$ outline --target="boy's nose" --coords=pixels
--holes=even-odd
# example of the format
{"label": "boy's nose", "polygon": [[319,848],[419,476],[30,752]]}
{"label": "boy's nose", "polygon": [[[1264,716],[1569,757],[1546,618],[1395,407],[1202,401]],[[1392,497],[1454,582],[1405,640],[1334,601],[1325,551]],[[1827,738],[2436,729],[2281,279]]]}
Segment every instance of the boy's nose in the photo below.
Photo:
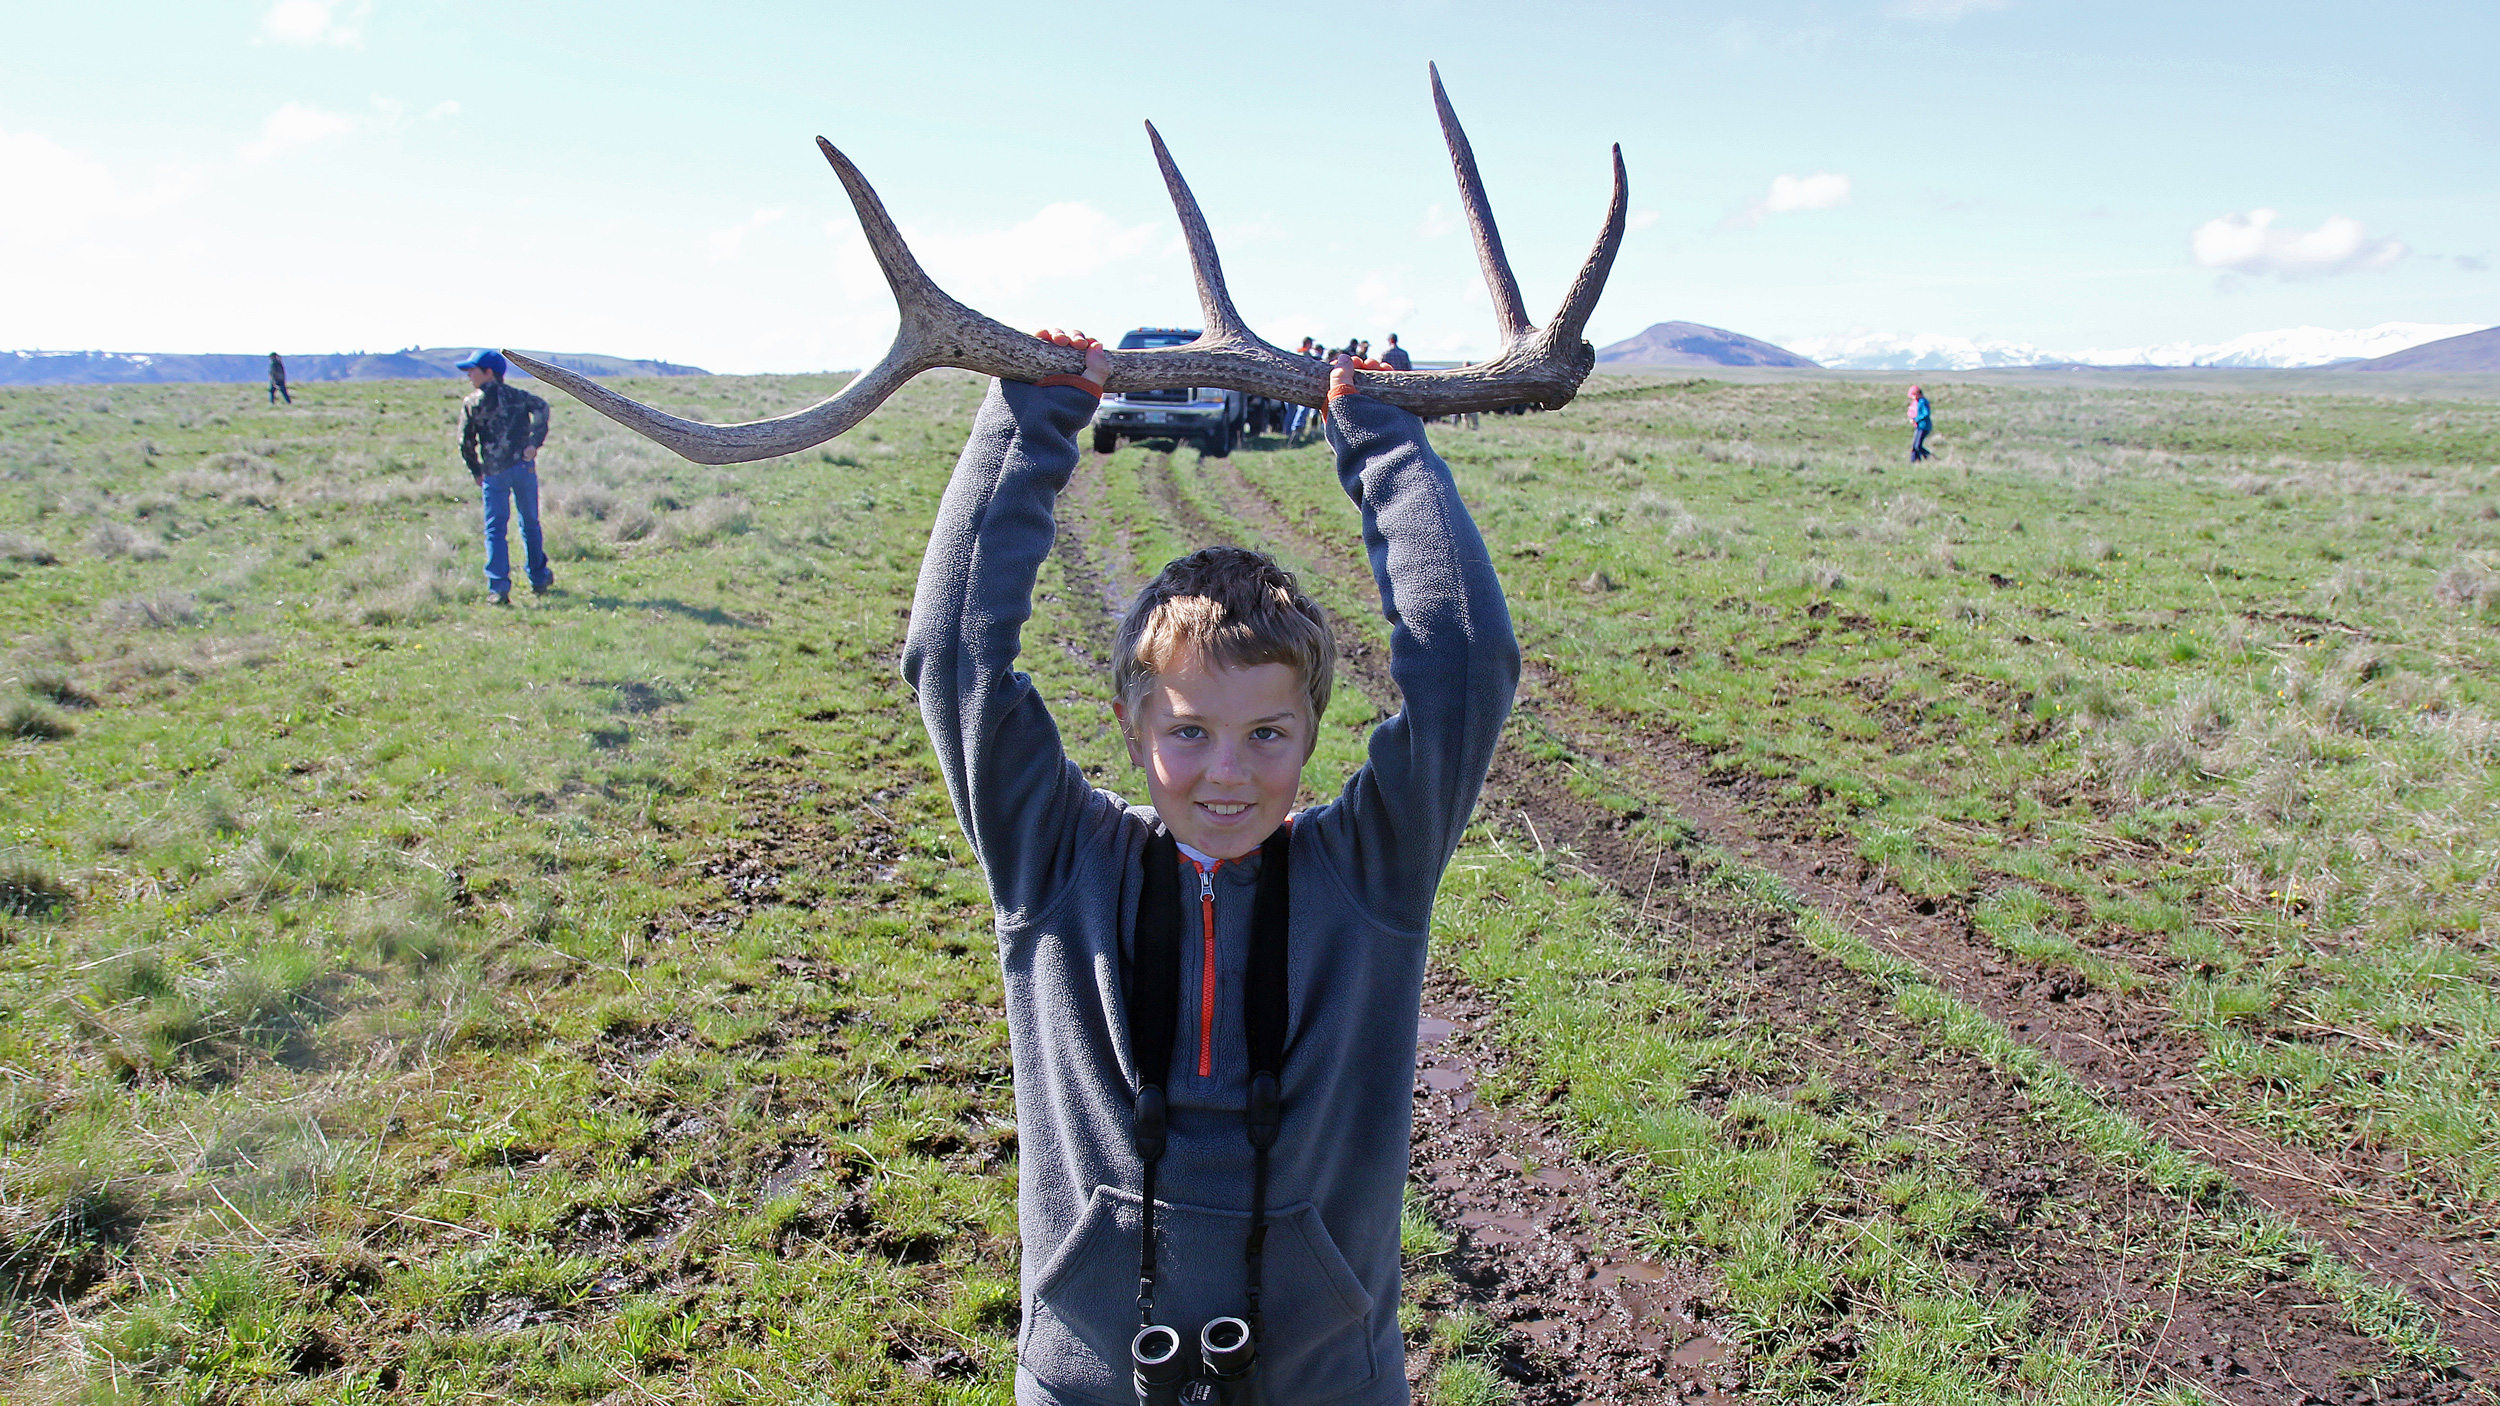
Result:
{"label": "boy's nose", "polygon": [[1247,775],[1246,769],[1242,766],[1239,749],[1231,743],[1219,743],[1206,774],[1209,779],[1220,782],[1238,780]]}

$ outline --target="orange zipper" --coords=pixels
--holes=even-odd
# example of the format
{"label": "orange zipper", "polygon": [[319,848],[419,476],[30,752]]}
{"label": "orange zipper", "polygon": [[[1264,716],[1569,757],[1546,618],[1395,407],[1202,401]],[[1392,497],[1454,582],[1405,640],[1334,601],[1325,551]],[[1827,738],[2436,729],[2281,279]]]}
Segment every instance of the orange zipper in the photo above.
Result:
{"label": "orange zipper", "polygon": [[[1197,865],[1200,879],[1203,941],[1198,1077],[1212,1078],[1212,1015],[1217,992],[1216,958],[1215,907],[1212,874],[1215,868]],[[1224,861],[1218,860],[1216,868]]]}

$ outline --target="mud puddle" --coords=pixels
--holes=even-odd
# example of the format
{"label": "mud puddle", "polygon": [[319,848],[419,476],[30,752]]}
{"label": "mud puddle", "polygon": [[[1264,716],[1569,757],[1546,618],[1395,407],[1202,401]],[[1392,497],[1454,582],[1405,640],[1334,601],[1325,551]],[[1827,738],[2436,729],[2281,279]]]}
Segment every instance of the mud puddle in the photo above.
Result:
{"label": "mud puddle", "polygon": [[[1742,1375],[1723,1362],[1729,1350],[1707,1331],[1706,1281],[1698,1271],[1660,1264],[1637,1251],[1636,1215],[1609,1171],[1578,1156],[1565,1136],[1478,1097],[1476,1083],[1504,1056],[1482,1033],[1493,1007],[1454,973],[1436,970],[1428,979],[1419,1032],[1411,1184],[1436,1221],[1452,1232],[1457,1247],[1444,1263],[1454,1292],[1448,1304],[1426,1298],[1427,1309],[1472,1309],[1501,1327],[1500,1364],[1527,1406],[1554,1406],[1585,1401],[1729,1403],[1743,1386]],[[1409,1359],[1420,1379],[1422,1359]]]}

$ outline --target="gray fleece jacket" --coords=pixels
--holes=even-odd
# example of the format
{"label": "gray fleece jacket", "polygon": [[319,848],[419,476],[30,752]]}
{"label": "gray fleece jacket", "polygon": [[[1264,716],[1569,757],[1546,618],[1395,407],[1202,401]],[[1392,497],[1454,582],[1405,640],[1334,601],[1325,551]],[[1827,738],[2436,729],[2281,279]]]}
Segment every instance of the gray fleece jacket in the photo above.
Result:
{"label": "gray fleece jacket", "polygon": [[[1356,395],[1332,405],[1327,427],[1393,631],[1392,668],[1406,707],[1371,733],[1368,760],[1336,800],[1297,816],[1292,847],[1289,1014],[1281,1136],[1272,1153],[1261,1379],[1269,1406],[1409,1402],[1399,1322],[1401,1193],[1408,1171],[1415,1033],[1434,893],[1476,801],[1516,687],[1521,661],[1495,568],[1449,474],[1411,413]],[[1132,1403],[1126,1344],[1137,1328],[1141,1166],[1130,1137],[1135,1078],[1124,982],[1153,811],[1091,786],[1065,753],[1043,699],[1015,665],[1037,571],[1054,542],[1053,503],[1070,478],[1094,401],[1076,388],[993,383],[944,497],[919,578],[904,660],[956,810],[991,886],[1011,1037],[1020,1145],[1023,1318],[1016,1389],[1019,1403]],[[1216,869],[1215,999],[1202,1003],[1203,943],[1185,941],[1167,1149],[1157,1172],[1158,1318],[1191,1343],[1205,1320],[1242,1311],[1252,1156],[1241,1119],[1247,1078],[1242,993],[1259,856]]]}

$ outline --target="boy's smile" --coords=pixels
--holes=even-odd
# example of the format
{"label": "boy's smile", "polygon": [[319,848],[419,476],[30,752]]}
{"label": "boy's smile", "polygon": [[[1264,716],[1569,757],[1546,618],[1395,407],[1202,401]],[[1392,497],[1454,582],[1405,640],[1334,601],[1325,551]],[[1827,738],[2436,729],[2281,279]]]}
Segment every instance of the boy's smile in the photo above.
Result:
{"label": "boy's smile", "polygon": [[1124,700],[1114,700],[1132,761],[1145,771],[1154,807],[1177,840],[1215,858],[1237,858],[1257,847],[1289,815],[1304,765],[1316,743],[1309,699],[1300,674],[1288,664],[1268,663],[1237,669],[1209,667],[1193,650],[1162,671],[1131,708]]}

